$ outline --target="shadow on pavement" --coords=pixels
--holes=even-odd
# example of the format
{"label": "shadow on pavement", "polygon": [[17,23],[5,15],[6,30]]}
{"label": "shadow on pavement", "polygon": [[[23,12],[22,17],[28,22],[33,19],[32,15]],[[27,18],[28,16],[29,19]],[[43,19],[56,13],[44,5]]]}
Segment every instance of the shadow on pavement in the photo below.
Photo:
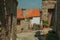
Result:
{"label": "shadow on pavement", "polygon": [[40,31],[37,31],[34,36],[38,38],[38,40],[42,40],[41,39]]}
{"label": "shadow on pavement", "polygon": [[46,37],[46,40],[59,40],[57,35],[55,31],[54,30],[50,30],[52,31],[49,31]]}

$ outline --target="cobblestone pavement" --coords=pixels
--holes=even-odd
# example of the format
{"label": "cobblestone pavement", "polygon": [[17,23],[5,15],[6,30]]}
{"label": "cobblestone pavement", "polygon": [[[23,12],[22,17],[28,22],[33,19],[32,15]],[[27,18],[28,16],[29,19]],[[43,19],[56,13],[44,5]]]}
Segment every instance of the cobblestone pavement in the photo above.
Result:
{"label": "cobblestone pavement", "polygon": [[[35,34],[35,32],[26,32],[22,33],[18,33],[17,35],[17,39],[15,40],[38,40],[38,38],[34,36]],[[41,40],[45,40],[46,36],[41,36]]]}
{"label": "cobblestone pavement", "polygon": [[34,35],[36,34],[33,32],[27,32],[25,33],[21,33],[17,34],[17,40],[38,40]]}
{"label": "cobblestone pavement", "polygon": [[[27,32],[17,33],[17,40],[38,40],[38,38],[34,36],[37,31],[32,31],[34,32]],[[46,36],[41,36],[41,40],[45,40]],[[43,33],[47,32],[48,28],[47,30],[44,29],[45,32]]]}

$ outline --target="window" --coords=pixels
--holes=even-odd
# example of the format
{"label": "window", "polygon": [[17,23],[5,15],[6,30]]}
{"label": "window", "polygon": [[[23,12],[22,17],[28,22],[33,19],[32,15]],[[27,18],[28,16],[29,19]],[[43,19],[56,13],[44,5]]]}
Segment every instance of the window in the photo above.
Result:
{"label": "window", "polygon": [[48,9],[49,14],[50,13],[53,13],[54,12],[54,8],[52,9]]}
{"label": "window", "polygon": [[20,25],[20,19],[17,19],[17,25]]}
{"label": "window", "polygon": [[7,22],[8,24],[9,16],[10,15],[5,15],[6,24]]}

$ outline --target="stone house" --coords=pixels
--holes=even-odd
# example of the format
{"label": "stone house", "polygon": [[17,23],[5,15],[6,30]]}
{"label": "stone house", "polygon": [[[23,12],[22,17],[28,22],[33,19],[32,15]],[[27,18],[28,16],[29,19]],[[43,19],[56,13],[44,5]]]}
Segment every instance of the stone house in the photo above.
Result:
{"label": "stone house", "polygon": [[[40,18],[40,9],[17,9],[17,25],[18,27],[17,28],[20,32],[20,28],[25,28],[23,29],[28,30],[31,26],[32,28],[32,21],[35,16],[35,18],[38,17]],[[40,21],[40,20],[39,19],[39,21]]]}
{"label": "stone house", "polygon": [[10,40],[16,40],[16,14],[17,12],[16,11],[18,3],[17,0],[9,0],[11,1],[7,0],[4,2],[6,2],[6,6],[5,11],[6,9],[6,14],[4,14],[8,17],[7,22],[8,20],[7,25],[10,30],[9,32],[10,38]]}
{"label": "stone house", "polygon": [[[50,26],[52,15],[54,11],[54,7],[56,3],[56,1],[54,0],[43,0],[42,3],[42,20],[44,20],[48,22],[48,24],[45,24],[49,27]],[[43,21],[42,24],[44,24]],[[43,27],[42,26],[42,28],[43,28]]]}
{"label": "stone house", "polygon": [[[3,36],[2,40],[17,40],[15,39],[16,37],[15,37],[16,35],[15,31],[16,31],[15,29],[17,28],[15,26],[16,24],[15,23],[16,23],[16,21],[12,21],[16,19],[16,9],[17,9],[17,5],[18,3],[17,0],[0,0],[0,7],[1,9],[0,9],[1,11],[0,11],[0,14],[1,16],[0,17],[1,20],[0,21],[1,22],[3,28],[2,28],[4,30],[2,34],[4,33],[4,34],[8,34],[8,36],[7,35],[2,35]],[[14,14],[12,15],[12,14]],[[13,20],[12,20],[13,19]],[[6,32],[6,33],[5,33]],[[15,37],[15,38],[14,38]]]}

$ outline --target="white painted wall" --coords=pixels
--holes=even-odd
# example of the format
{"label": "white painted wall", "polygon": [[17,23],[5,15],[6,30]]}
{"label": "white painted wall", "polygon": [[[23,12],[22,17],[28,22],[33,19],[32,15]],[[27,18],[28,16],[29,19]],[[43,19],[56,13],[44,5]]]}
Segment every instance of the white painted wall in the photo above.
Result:
{"label": "white painted wall", "polygon": [[37,23],[35,24],[40,24],[40,17],[33,17],[32,21],[31,19],[31,24]]}

